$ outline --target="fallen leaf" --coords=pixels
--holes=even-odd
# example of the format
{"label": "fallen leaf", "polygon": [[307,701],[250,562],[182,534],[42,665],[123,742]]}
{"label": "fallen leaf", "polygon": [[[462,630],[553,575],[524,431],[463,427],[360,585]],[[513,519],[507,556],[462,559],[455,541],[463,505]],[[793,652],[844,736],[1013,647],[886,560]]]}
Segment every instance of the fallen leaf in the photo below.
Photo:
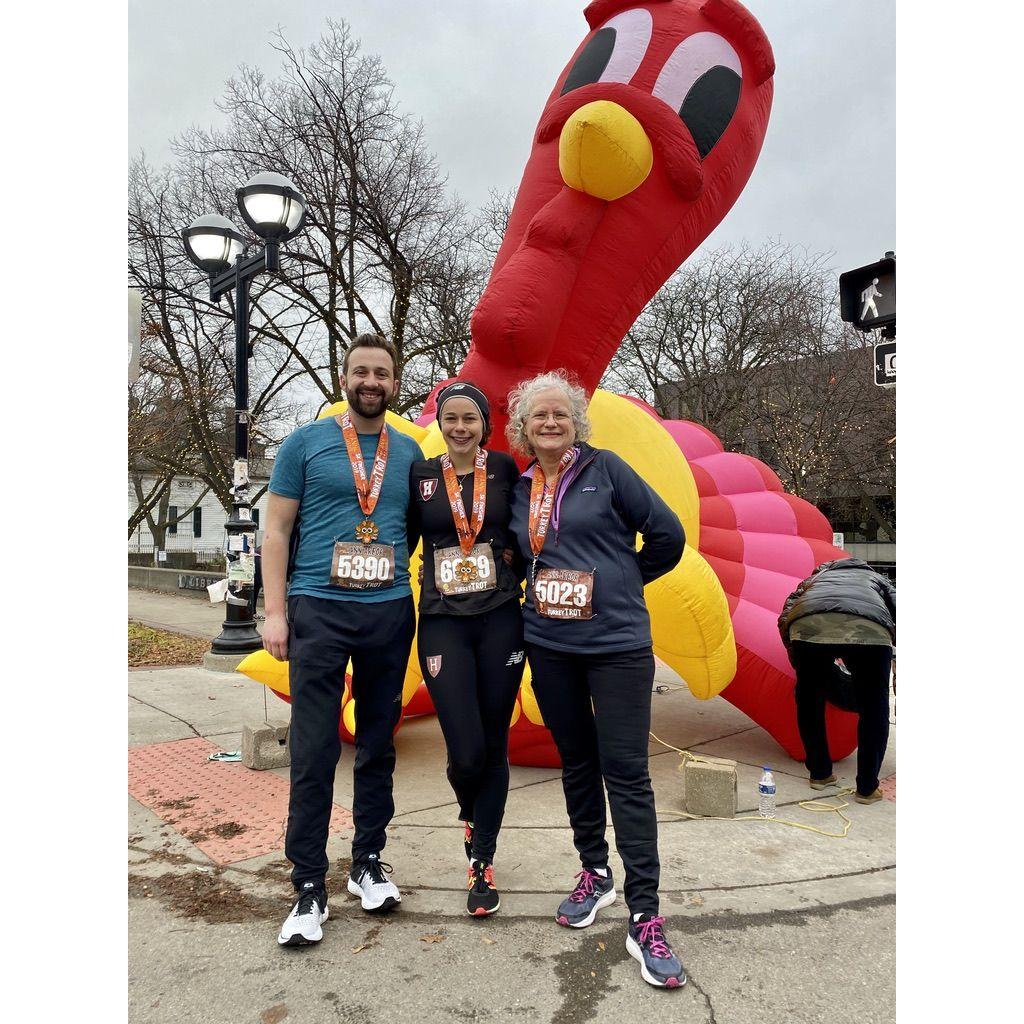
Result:
{"label": "fallen leaf", "polygon": [[592,971],[591,972],[590,971],[591,975],[594,978],[596,978],[596,972]]}
{"label": "fallen leaf", "polygon": [[268,1008],[261,1013],[260,1018],[261,1024],[277,1024],[289,1015],[286,1005],[282,1003]]}
{"label": "fallen leaf", "polygon": [[486,944],[491,945],[495,944],[497,941],[486,937],[482,937],[481,941]]}
{"label": "fallen leaf", "polygon": [[350,951],[354,954],[357,954],[367,948],[368,948],[368,944],[362,944],[351,948],[353,949]]}
{"label": "fallen leaf", "polygon": [[691,905],[698,906],[702,905],[706,902],[703,897],[699,895],[693,895],[690,900]]}
{"label": "fallen leaf", "polygon": [[605,943],[602,941],[598,941],[598,944],[597,942],[598,947],[601,951],[605,951],[606,947]]}
{"label": "fallen leaf", "polygon": [[444,941],[444,936],[441,934],[428,934],[420,937],[420,941],[427,943],[438,943]]}

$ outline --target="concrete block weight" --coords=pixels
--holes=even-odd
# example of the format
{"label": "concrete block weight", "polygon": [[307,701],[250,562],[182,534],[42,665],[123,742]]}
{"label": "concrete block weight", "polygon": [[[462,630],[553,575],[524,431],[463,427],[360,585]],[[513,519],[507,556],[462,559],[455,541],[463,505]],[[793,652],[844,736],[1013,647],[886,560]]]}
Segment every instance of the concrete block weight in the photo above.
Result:
{"label": "concrete block weight", "polygon": [[702,816],[731,818],[735,816],[737,808],[737,781],[736,762],[722,759],[711,762],[687,760],[683,772],[684,805],[688,813]]}
{"label": "concrete block weight", "polygon": [[243,726],[242,741],[242,762],[246,767],[259,771],[290,766],[289,723],[279,720],[270,722],[248,723]]}

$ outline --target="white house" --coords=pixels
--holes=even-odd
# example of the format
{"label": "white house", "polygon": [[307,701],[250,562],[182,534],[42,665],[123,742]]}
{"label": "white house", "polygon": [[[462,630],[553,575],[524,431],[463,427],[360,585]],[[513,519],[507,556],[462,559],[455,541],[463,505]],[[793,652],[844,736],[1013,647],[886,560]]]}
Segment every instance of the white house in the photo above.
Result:
{"label": "white house", "polygon": [[[229,516],[214,493],[210,491],[203,495],[206,486],[198,477],[178,476],[171,482],[167,521],[184,516],[178,524],[167,527],[164,550],[168,552],[193,552],[202,556],[200,562],[223,552],[225,540],[225,524]],[[250,496],[264,490],[253,506],[253,518],[258,531],[266,513],[267,494],[264,489],[269,479],[274,460],[261,458],[250,461],[251,482]],[[147,522],[144,518],[128,540],[128,553],[152,554],[154,550],[154,539]],[[129,517],[139,505],[135,489],[129,474],[128,485]],[[148,493],[156,481],[156,476],[146,472],[142,479],[143,494]],[[158,510],[154,509],[154,519]]]}

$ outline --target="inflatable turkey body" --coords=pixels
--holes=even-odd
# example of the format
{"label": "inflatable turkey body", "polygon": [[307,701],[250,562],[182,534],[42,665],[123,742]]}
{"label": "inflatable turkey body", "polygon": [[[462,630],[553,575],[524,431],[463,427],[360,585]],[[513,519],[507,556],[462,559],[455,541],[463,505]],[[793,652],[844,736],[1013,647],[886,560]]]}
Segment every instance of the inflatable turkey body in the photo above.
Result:
{"label": "inflatable turkey body", "polygon": [[[722,220],[749,179],[764,139],[772,100],[774,64],[771,47],[755,19],[736,0],[670,0],[641,4],[596,0],[584,11],[590,30],[559,77],[542,114],[502,245],[473,317],[471,347],[461,373],[487,391],[495,427],[492,444],[502,444],[509,391],[525,379],[550,369],[566,369],[592,394],[593,444],[614,450],[630,463],[678,514],[688,535],[685,555],[676,569],[646,588],[656,654],[682,676],[694,696],[705,700],[720,694],[770,733],[797,760],[804,756],[797,729],[792,672],[775,623],[787,595],[821,562],[845,556],[831,545],[832,529],[818,509],[785,491],[777,476],[756,458],[728,452],[708,429],[686,421],[663,421],[646,403],[594,390],[625,334],[653,294]],[[509,753],[514,764],[556,766],[559,758],[533,698],[528,671],[514,711]],[[428,458],[444,450],[430,399],[417,425],[389,413],[389,422],[417,438]],[[830,708],[827,723],[832,758],[846,757],[856,746],[856,716]],[[239,668],[283,695],[287,694],[287,668],[260,651]],[[414,652],[403,697],[407,714],[426,709]],[[340,730],[350,741],[357,711],[347,691]],[[320,415],[335,415],[345,406],[338,404]]]}

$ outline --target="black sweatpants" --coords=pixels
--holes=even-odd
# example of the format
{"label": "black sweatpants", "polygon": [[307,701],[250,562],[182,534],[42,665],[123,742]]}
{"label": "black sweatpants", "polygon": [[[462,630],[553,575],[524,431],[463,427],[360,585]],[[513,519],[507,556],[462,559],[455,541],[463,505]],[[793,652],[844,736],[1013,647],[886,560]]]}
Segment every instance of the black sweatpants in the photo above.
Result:
{"label": "black sweatpants", "polygon": [[[829,778],[833,767],[828,747],[825,723],[825,702],[859,713],[856,789],[862,795],[869,795],[878,788],[879,773],[887,745],[889,730],[889,684],[892,650],[889,645],[833,644],[792,641],[790,658],[796,672],[795,694],[798,727],[806,756],[805,764],[812,779]],[[834,662],[841,657],[853,679],[844,680]]]}
{"label": "black sweatpants", "polygon": [[563,763],[563,788],[575,844],[584,867],[591,869],[607,865],[606,816],[603,782],[607,789],[617,849],[625,868],[624,896],[630,913],[658,914],[660,870],[655,803],[648,767],[648,743],[655,662],[651,648],[608,654],[565,653],[527,643],[534,692],[544,720],[553,736]]}
{"label": "black sweatpants", "polygon": [[521,608],[517,600],[511,600],[486,613],[472,616],[422,615],[419,622],[418,644],[419,662],[444,735],[448,754],[447,776],[458,800],[460,819],[474,823],[473,857],[492,863],[506,802],[509,782],[508,739],[510,720],[525,664]]}
{"label": "black sweatpants", "polygon": [[302,595],[289,598],[289,677],[291,696],[290,750],[291,754],[289,810],[284,853],[293,864],[292,881],[297,890],[307,881],[323,882],[329,865],[326,850],[335,774],[341,751],[339,720],[346,665],[352,660],[352,693],[356,706],[353,814],[355,831],[352,847],[353,860],[382,850],[386,842],[386,827],[395,813],[391,786],[396,757],[392,736],[402,711],[401,694],[416,621],[412,596],[376,603],[325,599]]}

